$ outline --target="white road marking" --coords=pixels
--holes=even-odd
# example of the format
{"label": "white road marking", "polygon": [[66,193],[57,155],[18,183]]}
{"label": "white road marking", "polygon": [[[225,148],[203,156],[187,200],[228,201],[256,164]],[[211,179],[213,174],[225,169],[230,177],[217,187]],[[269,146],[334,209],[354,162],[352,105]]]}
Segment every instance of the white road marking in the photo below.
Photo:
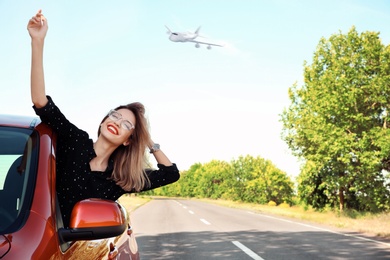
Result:
{"label": "white road marking", "polygon": [[189,211],[190,214],[194,214],[194,212],[190,210]]}
{"label": "white road marking", "polygon": [[254,252],[247,247],[243,245],[243,244],[238,241],[232,241],[232,243],[253,259],[258,260],[265,260],[262,258]]}
{"label": "white road marking", "polygon": [[211,223],[210,223],[204,219],[200,219],[203,223],[207,225],[211,225]]}
{"label": "white road marking", "polygon": [[309,227],[315,229],[324,231],[340,235],[348,237],[352,237],[358,239],[375,243],[380,244],[385,246],[390,247],[390,243],[387,243],[371,239],[353,235],[342,233],[335,231],[318,227],[310,225],[297,222],[279,218],[252,212],[248,211],[249,213],[254,214],[260,215],[260,216],[278,220],[303,226]]}

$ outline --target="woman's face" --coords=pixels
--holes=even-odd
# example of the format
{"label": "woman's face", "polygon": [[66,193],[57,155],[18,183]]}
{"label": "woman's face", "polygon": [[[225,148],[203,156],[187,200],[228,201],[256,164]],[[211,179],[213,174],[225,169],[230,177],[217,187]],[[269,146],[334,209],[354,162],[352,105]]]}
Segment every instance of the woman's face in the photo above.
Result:
{"label": "woman's face", "polygon": [[125,109],[120,109],[118,110],[111,110],[108,117],[105,119],[101,125],[100,134],[104,136],[108,140],[113,143],[119,146],[121,144],[125,145],[129,145],[129,136],[133,133],[136,122],[135,116],[131,110]]}

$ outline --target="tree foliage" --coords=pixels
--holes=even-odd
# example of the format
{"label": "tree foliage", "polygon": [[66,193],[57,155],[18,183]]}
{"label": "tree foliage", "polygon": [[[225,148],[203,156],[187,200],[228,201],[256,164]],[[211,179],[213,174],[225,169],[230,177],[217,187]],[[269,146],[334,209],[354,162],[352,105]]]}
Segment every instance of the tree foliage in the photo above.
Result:
{"label": "tree foliage", "polygon": [[190,197],[235,200],[233,201],[253,202],[262,204],[266,204],[271,200],[279,204],[284,202],[291,203],[294,192],[293,188],[294,184],[287,174],[277,168],[268,160],[258,157],[255,158],[249,155],[245,157],[240,157],[236,160],[232,160],[230,163],[216,160],[203,164],[198,163],[191,166],[189,170],[181,173],[181,177],[179,181],[173,184],[147,192],[147,194],[156,195]]}
{"label": "tree foliage", "polygon": [[304,63],[304,84],[299,88],[296,83],[289,89],[290,105],[282,114],[283,130],[282,136],[294,154],[304,159],[305,163],[298,179],[298,189],[299,197],[308,204],[320,209],[328,205],[342,209],[346,206],[353,209],[375,211],[389,209],[389,187],[385,172],[389,169],[390,133],[388,128],[390,99],[390,47],[382,44],[377,32],[364,32],[359,34],[354,27],[346,34],[334,34],[328,39],[322,38],[317,47],[311,64]]}

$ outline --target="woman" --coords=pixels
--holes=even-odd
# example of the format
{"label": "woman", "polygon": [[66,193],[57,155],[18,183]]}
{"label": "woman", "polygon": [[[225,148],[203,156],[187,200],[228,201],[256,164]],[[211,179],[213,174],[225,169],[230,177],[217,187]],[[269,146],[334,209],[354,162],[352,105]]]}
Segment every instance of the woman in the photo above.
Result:
{"label": "woman", "polygon": [[[57,193],[65,226],[68,227],[72,208],[78,201],[89,198],[96,198],[116,200],[123,194],[148,190],[163,186],[177,181],[180,176],[177,168],[151,139],[148,131],[147,122],[144,115],[144,106],[140,103],[133,103],[113,109],[103,118],[98,131],[98,138],[94,144],[86,132],[78,128],[69,122],[54,103],[50,96],[46,96],[43,65],[43,50],[45,37],[48,29],[47,20],[40,11],[29,20],[27,28],[31,37],[32,43],[31,88],[31,96],[36,114],[57,133]],[[145,170],[146,160],[145,152],[148,147],[158,163],[158,170]]]}

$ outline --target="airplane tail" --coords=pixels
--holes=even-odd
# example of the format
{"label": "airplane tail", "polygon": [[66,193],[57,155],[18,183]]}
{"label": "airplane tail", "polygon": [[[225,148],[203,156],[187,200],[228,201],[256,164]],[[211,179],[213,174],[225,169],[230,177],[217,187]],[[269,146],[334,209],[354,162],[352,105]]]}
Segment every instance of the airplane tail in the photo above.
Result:
{"label": "airplane tail", "polygon": [[172,32],[165,24],[165,28],[166,27],[168,31],[167,30],[167,34],[171,34]]}
{"label": "airplane tail", "polygon": [[200,25],[195,32],[196,35],[200,34],[199,33],[199,31],[201,27]]}

